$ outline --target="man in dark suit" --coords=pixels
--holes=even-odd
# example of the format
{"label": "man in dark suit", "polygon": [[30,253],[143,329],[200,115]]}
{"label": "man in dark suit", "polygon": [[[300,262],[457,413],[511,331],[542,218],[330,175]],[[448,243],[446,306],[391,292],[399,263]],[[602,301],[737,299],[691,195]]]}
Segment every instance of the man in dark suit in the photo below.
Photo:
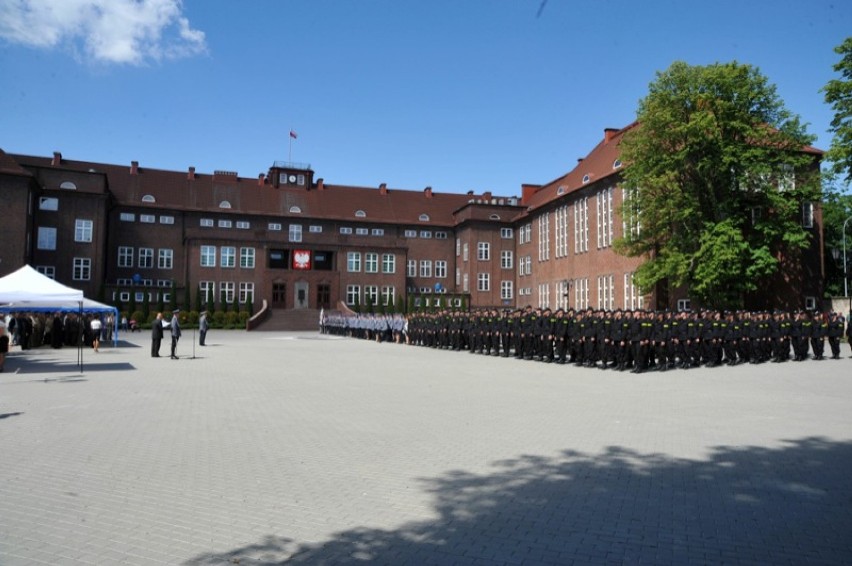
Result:
{"label": "man in dark suit", "polygon": [[160,357],[159,353],[161,342],[163,338],[163,314],[158,312],[152,326],[152,342],[151,357]]}
{"label": "man in dark suit", "polygon": [[170,323],[171,335],[171,359],[178,359],[176,352],[178,341],[181,335],[181,331],[179,323],[179,309],[175,309],[172,314],[172,318]]}

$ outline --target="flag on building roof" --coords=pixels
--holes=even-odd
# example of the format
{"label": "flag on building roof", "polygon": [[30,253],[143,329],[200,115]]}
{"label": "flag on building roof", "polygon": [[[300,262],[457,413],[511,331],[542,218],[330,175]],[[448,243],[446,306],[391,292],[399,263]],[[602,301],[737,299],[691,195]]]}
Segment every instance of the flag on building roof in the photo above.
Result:
{"label": "flag on building roof", "polygon": [[295,139],[299,136],[297,134],[294,130],[290,130],[289,134],[291,138]]}

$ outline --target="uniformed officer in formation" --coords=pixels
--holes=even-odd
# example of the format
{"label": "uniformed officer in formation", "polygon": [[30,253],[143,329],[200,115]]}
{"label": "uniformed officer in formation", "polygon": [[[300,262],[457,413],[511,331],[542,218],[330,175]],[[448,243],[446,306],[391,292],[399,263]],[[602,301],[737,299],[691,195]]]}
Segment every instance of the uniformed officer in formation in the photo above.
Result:
{"label": "uniformed officer in formation", "polygon": [[634,310],[548,309],[527,307],[513,310],[481,309],[466,312],[447,310],[400,315],[363,315],[347,316],[332,314],[326,315],[326,333],[486,355],[641,373],[651,370],[660,371],[752,363],[821,360],[825,358],[825,341],[829,344],[832,359],[840,359],[840,341],[845,334],[852,341],[845,319],[840,313],[719,311],[681,312]]}

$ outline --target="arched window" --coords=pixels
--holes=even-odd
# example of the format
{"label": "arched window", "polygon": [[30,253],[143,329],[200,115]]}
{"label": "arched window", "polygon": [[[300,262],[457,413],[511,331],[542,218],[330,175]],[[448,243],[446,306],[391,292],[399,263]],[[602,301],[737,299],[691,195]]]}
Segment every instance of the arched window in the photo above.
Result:
{"label": "arched window", "polygon": [[363,210],[358,209],[360,210],[355,211],[355,216],[359,218],[363,218],[366,217],[366,212]]}
{"label": "arched window", "polygon": [[75,190],[77,189],[76,184],[70,181],[66,181],[61,183],[59,187],[60,189],[71,190]]}
{"label": "arched window", "polygon": [[566,190],[565,186],[559,186],[557,190],[557,195],[562,195],[564,194]]}
{"label": "arched window", "polygon": [[155,197],[153,195],[147,194],[142,197],[142,202],[145,203],[155,203],[156,201]]}
{"label": "arched window", "polygon": [[302,211],[300,207],[294,205],[289,208],[289,213],[294,214],[300,214]]}
{"label": "arched window", "polygon": [[491,219],[489,220],[500,220],[500,216],[497,214],[491,214],[489,218]]}
{"label": "arched window", "polygon": [[232,209],[230,201],[224,200],[219,203],[219,208],[226,209]]}
{"label": "arched window", "polygon": [[590,180],[590,176],[587,174],[583,176],[582,181],[585,184],[589,182]]}
{"label": "arched window", "polygon": [[419,221],[424,222],[428,222],[431,220],[430,219],[429,215],[424,213],[419,216]]}
{"label": "arched window", "polygon": [[613,163],[613,169],[617,169],[621,167],[622,167],[622,163],[620,159],[616,159]]}

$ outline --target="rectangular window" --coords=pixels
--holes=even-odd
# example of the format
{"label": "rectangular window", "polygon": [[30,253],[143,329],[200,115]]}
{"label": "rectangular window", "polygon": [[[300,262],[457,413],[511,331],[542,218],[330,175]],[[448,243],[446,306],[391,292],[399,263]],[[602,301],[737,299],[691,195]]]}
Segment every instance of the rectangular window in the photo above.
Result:
{"label": "rectangular window", "polygon": [[550,248],[550,228],[549,213],[545,213],[538,218],[538,261],[545,261],[549,260]]}
{"label": "rectangular window", "polygon": [[154,254],[154,250],[151,248],[139,248],[138,253],[138,258],[137,267],[146,269],[153,268]]}
{"label": "rectangular window", "polygon": [[432,260],[420,260],[420,277],[432,277]]}
{"label": "rectangular window", "polygon": [[41,274],[51,279],[55,279],[55,266],[36,266],[36,271]]}
{"label": "rectangular window", "polygon": [[384,229],[378,228],[375,228],[371,229],[371,235],[374,236],[383,236],[384,234]]}
{"label": "rectangular window", "polygon": [[407,238],[416,238],[417,236],[417,231],[415,230],[405,230],[404,233],[404,237]]}
{"label": "rectangular window", "polygon": [[513,229],[509,227],[504,227],[500,229],[500,234],[502,239],[513,239]]}
{"label": "rectangular window", "polygon": [[172,280],[158,280],[157,283],[157,287],[172,288],[173,284]]}
{"label": "rectangular window", "polygon": [[477,274],[477,290],[481,292],[485,292],[490,291],[490,274],[486,272],[482,272]]}
{"label": "rectangular window", "polygon": [[219,228],[232,228],[232,222],[233,221],[229,220],[220,219],[217,224]]}
{"label": "rectangular window", "polygon": [[490,260],[490,242],[478,242],[477,249],[477,259],[481,261],[486,261]]}
{"label": "rectangular window", "polygon": [[237,221],[235,225],[237,229],[250,229],[250,223],[247,221]]}
{"label": "rectangular window", "polygon": [[393,286],[383,286],[381,291],[382,305],[387,306],[394,304],[395,294],[395,290]]}
{"label": "rectangular window", "polygon": [[236,265],[236,248],[232,246],[222,246],[220,250],[220,266],[224,268],[234,268]]}
{"label": "rectangular window", "polygon": [[240,250],[240,268],[249,269],[254,269],[255,265],[255,248],[251,247],[241,247]]}
{"label": "rectangular window", "polygon": [[469,292],[470,288],[469,281],[469,274],[464,272],[463,277],[463,282],[462,284],[463,292]]}
{"label": "rectangular window", "polygon": [[173,269],[173,258],[174,254],[172,249],[159,249],[158,254],[158,269]]}
{"label": "rectangular window", "polygon": [[361,272],[361,252],[347,252],[347,272]]}
{"label": "rectangular window", "polygon": [[240,282],[239,287],[239,302],[243,304],[250,303],[248,302],[254,303],[254,282]]}
{"label": "rectangular window", "polygon": [[814,224],[814,204],[811,202],[804,202],[802,208],[803,213],[802,218],[802,226],[805,228],[813,228]]}
{"label": "rectangular window", "polygon": [[290,242],[302,242],[302,225],[296,224],[290,224],[289,227],[288,237]]}
{"label": "rectangular window", "polygon": [[52,197],[40,197],[39,202],[39,209],[47,211],[58,211],[58,198]]}
{"label": "rectangular window", "polygon": [[339,232],[344,235],[348,235],[352,234],[352,228],[350,227],[340,227]]}
{"label": "rectangular window", "polygon": [[465,263],[469,260],[469,244],[465,242],[463,245],[462,254],[462,258]]}
{"label": "rectangular window", "polygon": [[159,220],[160,224],[170,225],[174,225],[175,220],[174,216],[168,215],[160,215]]}
{"label": "rectangular window", "polygon": [[436,260],[435,263],[435,278],[447,278],[447,261],[443,260]]}
{"label": "rectangular window", "polygon": [[280,223],[268,223],[268,230],[271,231],[281,231],[282,229],[282,224]]}
{"label": "rectangular window", "polygon": [[596,197],[597,215],[597,247],[601,248],[612,246],[613,230],[613,202],[612,197],[613,189],[610,187],[598,192]]}
{"label": "rectangular window", "polygon": [[93,220],[76,219],[75,224],[75,231],[74,242],[84,242],[88,243],[92,241],[93,225]]}
{"label": "rectangular window", "polygon": [[199,223],[201,227],[213,227],[214,225],[214,220],[209,218],[201,218]]}
{"label": "rectangular window", "polygon": [[134,248],[132,247],[120,246],[118,249],[118,267],[125,268],[132,268],[134,264]]}
{"label": "rectangular window", "polygon": [[212,246],[202,245],[200,248],[200,263],[201,267],[216,267],[216,246]]}
{"label": "rectangular window", "polygon": [[390,274],[395,273],[395,254],[382,254],[382,273]]}
{"label": "rectangular window", "polygon": [[364,255],[364,265],[366,273],[378,273],[378,253],[372,252],[366,252]]}
{"label": "rectangular window", "polygon": [[123,302],[128,302],[130,297],[130,293],[126,291],[124,291],[119,293],[119,299]]}
{"label": "rectangular window", "polygon": [[501,269],[513,269],[513,250],[501,250]]}
{"label": "rectangular window", "polygon": [[155,215],[145,214],[141,214],[139,218],[141,223],[155,223],[156,221],[156,217]]}
{"label": "rectangular window", "polygon": [[310,225],[309,228],[309,232],[312,233],[322,233],[322,228],[324,228],[320,225]]}
{"label": "rectangular window", "polygon": [[543,309],[545,308],[549,308],[550,304],[550,288],[548,284],[544,283],[545,284],[539,284],[538,289],[538,307]]}
{"label": "rectangular window", "polygon": [[73,260],[73,272],[72,279],[76,281],[87,281],[91,279],[91,258],[81,258],[75,257]]}
{"label": "rectangular window", "polygon": [[127,222],[135,222],[136,218],[135,214],[131,213],[120,213],[120,221]]}
{"label": "rectangular window", "polygon": [[227,303],[234,303],[235,287],[234,282],[220,282],[220,301]]}
{"label": "rectangular window", "polygon": [[200,281],[199,286],[201,298],[203,303],[207,303],[215,299],[215,283],[212,281]]}
{"label": "rectangular window", "polygon": [[419,235],[420,237],[421,238],[428,239],[432,238],[432,232],[430,231],[420,231]]}
{"label": "rectangular window", "polygon": [[446,239],[449,237],[448,236],[447,232],[442,231],[438,231],[436,232],[435,233],[435,238],[438,239]]}
{"label": "rectangular window", "polygon": [[458,286],[461,284],[461,272],[459,268],[455,268],[455,285]]}
{"label": "rectangular window", "polygon": [[346,291],[346,301],[347,305],[352,306],[360,303],[360,285],[348,285]]}
{"label": "rectangular window", "polygon": [[568,224],[569,218],[567,205],[563,205],[555,211],[555,219],[556,241],[555,258],[567,257],[568,253]]}
{"label": "rectangular window", "polygon": [[637,190],[624,188],[622,191],[622,197],[623,237],[635,237],[641,235],[641,213],[637,196]]}
{"label": "rectangular window", "polygon": [[417,277],[417,260],[408,260],[407,265],[407,277]]}
{"label": "rectangular window", "polygon": [[365,228],[356,228],[356,235],[360,235],[365,236],[369,234],[369,229]]}
{"label": "rectangular window", "polygon": [[639,288],[633,283],[633,273],[624,273],[624,308],[629,310],[644,309],[644,298],[640,293]]}
{"label": "rectangular window", "polygon": [[461,252],[461,242],[459,238],[455,238],[455,253],[456,257],[459,257]]}
{"label": "rectangular window", "polygon": [[365,304],[378,305],[379,295],[379,290],[377,286],[366,286],[364,290],[364,296]]}
{"label": "rectangular window", "polygon": [[502,280],[501,283],[501,299],[508,300],[513,298],[513,280]]}

